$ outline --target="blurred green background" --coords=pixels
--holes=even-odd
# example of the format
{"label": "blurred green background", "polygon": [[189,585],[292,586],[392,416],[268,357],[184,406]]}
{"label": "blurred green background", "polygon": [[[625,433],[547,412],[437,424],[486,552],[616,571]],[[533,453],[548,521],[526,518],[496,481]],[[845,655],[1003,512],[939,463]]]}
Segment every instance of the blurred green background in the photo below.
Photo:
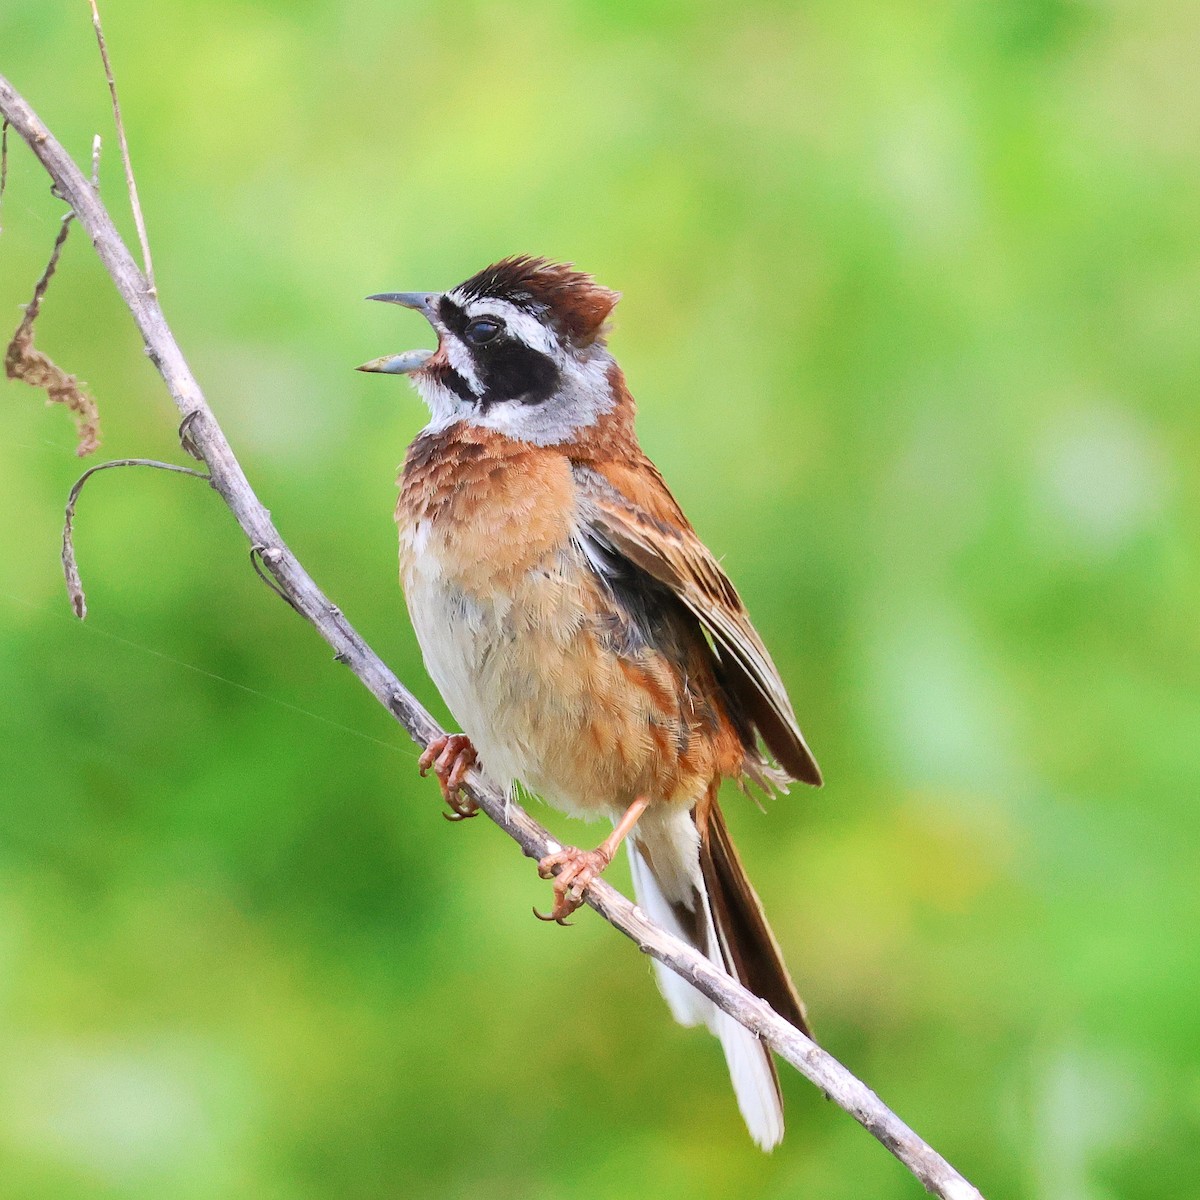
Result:
{"label": "blurred green background", "polygon": [[[1200,282],[1200,9],[1188,3],[545,3],[429,5],[381,0],[108,0],[106,21],[167,315],[260,494],[311,573],[438,715],[395,584],[394,471],[424,412],[403,381],[354,374],[362,360],[429,342],[420,318],[361,300],[377,290],[447,287],[507,252],[570,258],[625,292],[612,344],[642,405],[641,439],[742,590],[780,665],[829,784],[757,810],[731,796],[731,821],[824,1042],[990,1196],[1072,1200],[1196,1195],[1200,1137],[1200,691],[1197,287]],[[452,828],[403,735],[314,635],[254,578],[234,522],[202,484],[149,472],[100,475],[82,499],[77,539],[92,615],[71,618],[57,567],[62,503],[79,470],[70,419],[23,385],[2,384],[0,412],[0,1193],[16,1197],[808,1197],[881,1200],[922,1194],[913,1179],[840,1111],[788,1072],[789,1138],[771,1158],[752,1148],[735,1110],[715,1041],[673,1025],[638,954],[590,913],[567,931],[531,919],[548,890],[486,821]],[[173,409],[84,237],[74,234],[37,331],[40,345],[91,384],[103,411],[104,455],[180,458]],[[0,9],[0,66],[82,161],[97,129],[107,135],[102,190],[131,237],[104,82],[82,0],[6,1]],[[0,223],[0,333],[17,324],[62,212],[24,147],[14,144]],[[535,809],[560,835],[590,842],[598,833]]]}

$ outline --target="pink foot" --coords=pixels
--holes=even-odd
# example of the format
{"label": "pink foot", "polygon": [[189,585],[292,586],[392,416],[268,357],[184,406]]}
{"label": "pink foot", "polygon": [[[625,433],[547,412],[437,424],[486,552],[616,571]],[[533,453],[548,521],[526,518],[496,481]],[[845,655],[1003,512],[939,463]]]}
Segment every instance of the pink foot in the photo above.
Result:
{"label": "pink foot", "polygon": [[433,740],[419,758],[419,772],[423,778],[432,766],[445,800],[452,812],[443,814],[448,820],[457,821],[475,816],[479,808],[472,800],[464,798],[458,793],[467,772],[477,761],[476,752],[469,739],[463,735],[443,735]]}
{"label": "pink foot", "polygon": [[539,874],[544,880],[556,876],[554,886],[555,904],[551,914],[542,914],[535,907],[534,915],[543,921],[554,921],[562,925],[571,924],[565,919],[581,906],[585,890],[601,874],[611,861],[611,854],[603,847],[590,851],[581,850],[575,847],[567,847],[541,859],[538,868]]}

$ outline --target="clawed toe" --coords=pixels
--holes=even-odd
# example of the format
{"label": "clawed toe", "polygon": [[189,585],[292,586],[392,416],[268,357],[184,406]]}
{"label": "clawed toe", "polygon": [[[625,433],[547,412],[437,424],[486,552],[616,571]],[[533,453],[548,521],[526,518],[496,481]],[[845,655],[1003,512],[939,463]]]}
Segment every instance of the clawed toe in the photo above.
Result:
{"label": "clawed toe", "polygon": [[569,847],[540,859],[538,866],[539,875],[544,879],[555,877],[554,888],[555,904],[550,914],[544,914],[534,908],[534,915],[541,920],[566,925],[571,924],[565,919],[582,905],[584,893],[593,881],[600,876],[612,859],[603,848],[591,851],[584,851],[574,847]]}
{"label": "clawed toe", "polygon": [[463,735],[442,735],[432,741],[421,755],[418,764],[419,772],[423,778],[432,767],[438,780],[445,802],[452,811],[443,815],[448,820],[457,821],[476,816],[479,807],[471,800],[462,797],[459,792],[466,775],[477,760],[476,753],[469,739]]}

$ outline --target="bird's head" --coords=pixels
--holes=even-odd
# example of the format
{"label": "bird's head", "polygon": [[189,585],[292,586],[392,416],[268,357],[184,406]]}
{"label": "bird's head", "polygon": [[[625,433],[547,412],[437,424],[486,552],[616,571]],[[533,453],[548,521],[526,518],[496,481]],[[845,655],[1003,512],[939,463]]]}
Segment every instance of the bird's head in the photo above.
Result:
{"label": "bird's head", "polygon": [[555,444],[567,440],[611,410],[621,398],[610,377],[613,361],[605,345],[606,321],[620,295],[597,284],[591,276],[541,258],[518,255],[488,267],[447,292],[384,293],[370,297],[417,310],[426,317],[439,337],[437,350],[414,350],[365,363],[359,371],[408,375],[431,410],[431,426],[440,427],[461,420],[496,429],[510,437],[540,444]]}

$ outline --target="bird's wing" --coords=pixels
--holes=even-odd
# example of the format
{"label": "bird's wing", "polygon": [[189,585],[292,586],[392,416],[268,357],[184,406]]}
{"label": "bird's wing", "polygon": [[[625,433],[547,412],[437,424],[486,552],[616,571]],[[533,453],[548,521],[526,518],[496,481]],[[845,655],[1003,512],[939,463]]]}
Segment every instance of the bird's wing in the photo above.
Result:
{"label": "bird's wing", "polygon": [[723,668],[723,684],[757,729],[770,752],[792,778],[818,786],[822,783],[819,768],[803,737],[779,673],[731,582],[691,527],[654,465],[643,454],[618,461],[590,462],[573,467],[583,529],[605,552],[617,554],[673,592],[708,633]]}

